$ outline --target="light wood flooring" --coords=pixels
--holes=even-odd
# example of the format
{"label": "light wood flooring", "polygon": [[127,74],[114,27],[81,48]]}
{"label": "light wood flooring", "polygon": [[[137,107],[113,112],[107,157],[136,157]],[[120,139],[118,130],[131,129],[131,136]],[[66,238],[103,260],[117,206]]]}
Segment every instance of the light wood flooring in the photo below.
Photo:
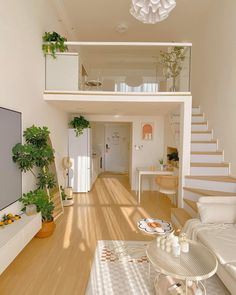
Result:
{"label": "light wood flooring", "polygon": [[138,230],[135,223],[141,218],[148,217],[155,217],[163,219],[170,220],[170,209],[171,205],[168,198],[155,192],[147,192],[143,193],[140,206],[133,194],[130,190],[128,182],[128,177],[124,175],[111,175],[105,174],[98,178],[91,192],[87,194],[79,194],[75,195],[75,202],[74,206],[65,208],[65,214],[57,220],[57,225],[55,233],[52,237],[45,239],[38,239],[34,238],[12,263],[0,277],[0,295],[84,295],[89,275],[97,240],[113,240],[117,239],[132,240],[149,240],[154,238],[152,236],[146,235]]}

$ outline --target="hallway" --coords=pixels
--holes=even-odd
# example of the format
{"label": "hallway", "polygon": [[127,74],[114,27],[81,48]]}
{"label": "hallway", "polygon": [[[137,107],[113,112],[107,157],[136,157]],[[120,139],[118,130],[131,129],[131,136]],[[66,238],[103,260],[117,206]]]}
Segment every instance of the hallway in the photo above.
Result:
{"label": "hallway", "polygon": [[33,239],[0,277],[0,294],[3,295],[75,295],[83,295],[85,291],[94,253],[96,246],[97,240],[150,240],[154,238],[144,234],[137,229],[136,223],[140,218],[149,217],[155,217],[163,219],[170,220],[170,202],[168,198],[160,195],[156,192],[144,192],[140,206],[136,201],[134,195],[130,190],[127,175],[121,174],[102,174],[97,180],[91,192],[87,194],[77,194],[75,197],[75,202],[74,206],[65,208],[65,214],[57,220],[57,227],[53,236],[47,239]]}

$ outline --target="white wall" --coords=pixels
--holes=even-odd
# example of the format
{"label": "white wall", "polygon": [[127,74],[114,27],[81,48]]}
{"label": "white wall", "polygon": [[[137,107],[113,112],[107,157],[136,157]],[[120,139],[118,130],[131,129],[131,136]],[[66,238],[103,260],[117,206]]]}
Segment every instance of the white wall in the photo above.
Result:
{"label": "white wall", "polygon": [[102,161],[102,170],[104,170],[104,165],[105,141],[105,127],[103,123],[93,123],[92,121],[91,125],[92,133],[92,152],[98,156],[103,158]]}
{"label": "white wall", "polygon": [[[135,189],[135,173],[137,167],[146,167],[156,165],[156,167],[159,163],[159,159],[163,158],[164,154],[164,116],[138,116],[120,116],[118,119],[113,116],[109,116],[91,115],[86,117],[89,121],[100,122],[128,122],[132,123],[132,146],[131,144],[132,153],[130,161],[131,163],[130,175],[131,185],[132,189]],[[141,122],[150,122],[154,124],[154,131],[153,140],[150,141],[142,140]],[[144,182],[143,189],[149,189],[148,182]],[[135,150],[135,146],[144,146],[139,150]]]}
{"label": "white wall", "polygon": [[[134,189],[135,179],[134,180],[136,169],[137,167],[141,167],[158,166],[159,164],[159,160],[164,158],[164,116],[153,117],[149,117],[139,117],[133,120],[133,144],[132,148],[133,152],[133,158],[132,156],[133,161],[132,170],[133,174],[132,189]],[[144,122],[149,122],[154,124],[153,140],[141,140],[142,134],[141,123]],[[143,186],[144,190],[149,188],[149,183],[144,181]],[[142,150],[137,150],[133,147],[141,145],[144,147],[140,149]]]}
{"label": "white wall", "polygon": [[[33,124],[40,126],[48,126],[51,132],[51,137],[52,143],[56,152],[56,160],[59,176],[60,183],[62,183],[62,171],[60,167],[61,158],[67,154],[67,115],[63,112],[56,109],[43,101],[43,94],[45,78],[44,57],[41,48],[42,43],[41,39],[44,32],[54,30],[64,35],[64,30],[60,27],[50,1],[45,0],[37,1],[26,0],[18,1],[8,0],[10,1],[1,1],[0,18],[1,43],[0,50],[0,106],[22,112],[23,124],[23,130]],[[35,179],[28,173],[23,175],[23,192],[27,191],[34,188]],[[6,209],[11,211],[11,208]]]}
{"label": "white wall", "polygon": [[223,1],[215,0],[211,3],[204,29],[198,37],[198,44],[193,49],[193,57],[195,61],[193,65],[193,104],[202,106],[202,111],[206,114],[206,118],[209,119],[210,128],[214,128],[214,137],[219,139],[220,149],[225,149],[225,160],[232,162],[231,171],[232,175],[236,175],[236,155],[235,151],[236,141],[235,129],[236,123],[236,85],[235,81],[236,77],[236,43],[235,39],[236,31],[236,19],[235,15],[236,7],[236,0],[231,0]]}

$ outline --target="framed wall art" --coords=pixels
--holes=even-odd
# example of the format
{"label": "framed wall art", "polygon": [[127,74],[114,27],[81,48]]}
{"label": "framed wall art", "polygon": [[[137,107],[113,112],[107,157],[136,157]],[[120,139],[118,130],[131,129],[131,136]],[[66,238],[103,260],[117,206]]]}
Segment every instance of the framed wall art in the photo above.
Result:
{"label": "framed wall art", "polygon": [[149,122],[145,122],[141,124],[142,128],[142,140],[153,140],[154,124]]}

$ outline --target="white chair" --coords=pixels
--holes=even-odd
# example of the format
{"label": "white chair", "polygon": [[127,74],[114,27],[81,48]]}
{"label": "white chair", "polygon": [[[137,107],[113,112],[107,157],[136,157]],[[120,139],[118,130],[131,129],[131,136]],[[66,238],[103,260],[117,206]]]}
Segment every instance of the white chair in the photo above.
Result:
{"label": "white chair", "polygon": [[178,184],[178,176],[157,176],[156,178],[156,182],[158,186],[158,191],[161,193],[166,194],[169,198],[169,196],[171,197],[172,195],[172,203],[175,205],[177,205],[176,194],[177,196]]}

